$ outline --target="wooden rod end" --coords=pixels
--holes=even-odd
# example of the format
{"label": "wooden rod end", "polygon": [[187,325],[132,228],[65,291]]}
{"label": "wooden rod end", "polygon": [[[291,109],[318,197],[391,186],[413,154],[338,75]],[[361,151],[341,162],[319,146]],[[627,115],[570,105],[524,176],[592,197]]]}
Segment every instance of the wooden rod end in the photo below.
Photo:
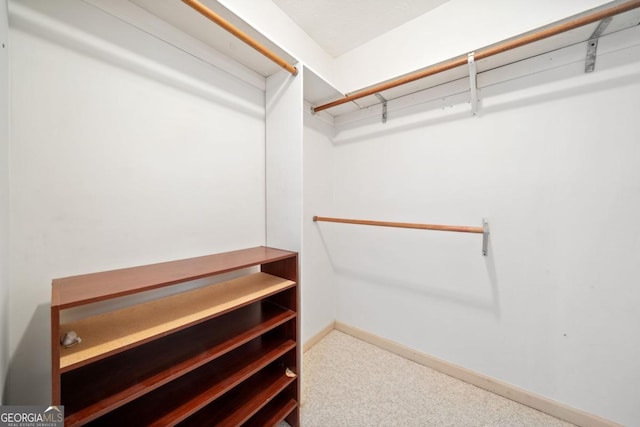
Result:
{"label": "wooden rod end", "polygon": [[318,216],[313,216],[313,221],[316,222],[317,222]]}

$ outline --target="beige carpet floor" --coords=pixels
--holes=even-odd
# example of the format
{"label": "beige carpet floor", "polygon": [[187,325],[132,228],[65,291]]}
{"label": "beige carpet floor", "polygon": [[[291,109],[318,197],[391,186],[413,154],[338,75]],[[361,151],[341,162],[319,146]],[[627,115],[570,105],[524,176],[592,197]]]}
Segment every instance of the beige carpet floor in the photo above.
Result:
{"label": "beige carpet floor", "polygon": [[301,416],[303,427],[412,426],[421,427],[440,426],[492,426],[515,427],[519,426],[568,427],[572,425],[428,368],[345,334],[334,330],[304,354],[304,367]]}

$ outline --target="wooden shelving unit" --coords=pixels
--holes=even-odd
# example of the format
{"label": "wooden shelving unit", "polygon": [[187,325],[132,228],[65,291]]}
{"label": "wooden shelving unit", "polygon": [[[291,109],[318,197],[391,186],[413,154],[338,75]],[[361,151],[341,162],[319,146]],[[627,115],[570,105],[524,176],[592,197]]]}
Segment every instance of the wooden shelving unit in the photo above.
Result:
{"label": "wooden shelving unit", "polygon": [[[259,246],[244,250],[177,261],[53,280],[51,314],[53,404],[65,405],[65,425],[129,425],[170,426],[174,425],[259,426],[276,425],[284,419],[292,426],[299,426],[299,337],[297,253]],[[60,324],[61,311],[122,296],[132,296],[149,290],[213,276],[258,265],[260,272],[251,272],[237,278],[67,323]],[[82,341],[69,349],[61,345],[59,340],[68,331],[75,331]]]}

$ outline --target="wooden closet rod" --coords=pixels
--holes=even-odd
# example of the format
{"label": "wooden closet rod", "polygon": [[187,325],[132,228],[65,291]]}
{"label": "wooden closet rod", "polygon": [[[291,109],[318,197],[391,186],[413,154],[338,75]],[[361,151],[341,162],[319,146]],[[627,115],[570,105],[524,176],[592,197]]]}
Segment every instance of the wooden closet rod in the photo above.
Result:
{"label": "wooden closet rod", "polygon": [[[577,15],[527,33],[522,34],[495,44],[478,49],[474,51],[474,57],[476,61],[538,41],[575,29],[636,8],[640,7],[640,0],[630,0],[621,3],[617,2],[612,2],[607,6],[595,9],[591,12]],[[332,102],[312,108],[315,113],[362,98],[433,75],[455,68],[467,65],[468,55],[464,54],[428,67],[424,69],[387,82],[381,83],[369,88],[361,90]]]}
{"label": "wooden closet rod", "polygon": [[296,67],[290,64],[259,42],[238,28],[209,8],[196,0],[181,0],[186,4],[204,16],[217,24],[227,31],[253,48],[295,76],[298,71]]}
{"label": "wooden closet rod", "polygon": [[414,223],[391,222],[353,219],[338,218],[314,216],[313,221],[331,222],[364,225],[403,228],[445,231],[483,234],[482,253],[484,256],[488,256],[489,233],[490,235],[488,219],[483,219],[483,227],[461,226],[441,225]]}
{"label": "wooden closet rod", "polygon": [[442,225],[411,223],[391,222],[364,220],[337,218],[314,216],[312,220],[316,221],[342,223],[377,226],[417,229],[447,231],[483,234],[485,231],[483,227],[463,226]]}

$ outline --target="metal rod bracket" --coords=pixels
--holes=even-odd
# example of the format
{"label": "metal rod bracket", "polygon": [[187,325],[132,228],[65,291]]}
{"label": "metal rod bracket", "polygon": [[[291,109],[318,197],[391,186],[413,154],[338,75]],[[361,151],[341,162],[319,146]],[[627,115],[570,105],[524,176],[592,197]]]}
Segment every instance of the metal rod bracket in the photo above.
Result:
{"label": "metal rod bracket", "polygon": [[470,87],[470,93],[471,97],[470,99],[471,109],[472,115],[477,115],[478,105],[477,77],[477,70],[474,55],[475,57],[475,52],[473,52],[468,54],[467,61],[469,69]]}
{"label": "metal rod bracket", "polygon": [[589,73],[595,71],[595,65],[597,54],[597,49],[598,41],[600,37],[613,18],[609,17],[601,20],[588,41],[587,47],[587,51],[585,63],[585,73]]}
{"label": "metal rod bracket", "polygon": [[[483,47],[475,50],[475,59],[480,60],[514,49],[552,37],[574,29],[600,21],[607,17],[621,14],[640,7],[640,0],[627,0],[625,1],[613,1],[605,5],[551,24],[528,33],[524,33],[492,45]],[[316,112],[331,108],[393,88],[456,68],[464,66],[467,59],[463,54],[440,63],[435,64],[406,75],[359,90],[337,100],[315,107]]]}
{"label": "metal rod bracket", "polygon": [[383,124],[387,122],[387,101],[381,94],[377,93],[375,95],[382,103],[382,122]]}
{"label": "metal rod bracket", "polygon": [[488,248],[489,238],[490,233],[488,220],[484,217],[482,221],[483,227],[483,241],[482,250],[483,256],[487,256],[488,252]]}

